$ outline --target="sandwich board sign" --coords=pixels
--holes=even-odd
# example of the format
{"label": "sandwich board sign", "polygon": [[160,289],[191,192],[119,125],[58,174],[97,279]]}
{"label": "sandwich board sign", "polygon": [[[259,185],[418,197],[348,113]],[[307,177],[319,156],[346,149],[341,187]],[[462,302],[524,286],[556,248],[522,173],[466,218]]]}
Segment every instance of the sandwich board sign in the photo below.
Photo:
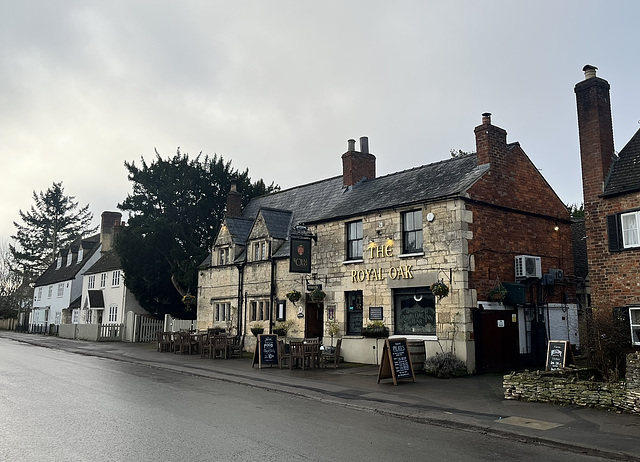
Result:
{"label": "sandwich board sign", "polygon": [[395,386],[398,380],[410,379],[415,383],[415,375],[407,344],[406,338],[396,338],[390,339],[386,338],[384,344],[378,376],[378,384],[381,379],[392,378]]}

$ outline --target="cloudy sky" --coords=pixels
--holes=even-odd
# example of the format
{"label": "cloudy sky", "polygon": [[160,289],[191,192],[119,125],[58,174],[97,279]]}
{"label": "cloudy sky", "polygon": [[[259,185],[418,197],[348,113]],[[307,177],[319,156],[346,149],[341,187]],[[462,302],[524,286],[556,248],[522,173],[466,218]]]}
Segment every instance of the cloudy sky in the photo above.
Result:
{"label": "cloudy sky", "polygon": [[565,204],[582,202],[574,85],[584,78],[582,67],[587,63],[599,67],[598,75],[611,83],[615,144],[618,151],[640,127],[640,98],[637,23],[640,13],[640,1],[477,1],[276,0],[268,1],[160,0],[58,1],[2,0],[0,19],[0,153],[3,173],[0,183],[0,240],[6,240],[14,231],[13,221],[33,204],[32,191],[44,191],[55,182],[63,182],[65,192],[91,208],[97,223],[102,210],[114,210],[131,189],[123,162],[154,159],[154,148],[165,158],[177,151],[221,156],[241,171],[248,167],[250,176],[285,188],[341,174],[341,154],[347,150],[347,139],[369,136],[370,151],[377,156],[378,176],[449,158],[451,149],[475,150],[474,132],[483,112],[492,112],[492,122],[508,131],[508,142],[518,141]]}

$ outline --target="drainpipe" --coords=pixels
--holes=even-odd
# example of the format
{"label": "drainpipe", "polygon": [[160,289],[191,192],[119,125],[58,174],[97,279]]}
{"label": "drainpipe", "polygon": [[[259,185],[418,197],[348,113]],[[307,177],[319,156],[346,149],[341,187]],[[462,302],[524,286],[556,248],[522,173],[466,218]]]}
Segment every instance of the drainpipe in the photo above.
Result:
{"label": "drainpipe", "polygon": [[237,326],[238,335],[242,335],[242,341],[241,343],[243,347],[245,338],[244,333],[246,330],[246,321],[244,324],[242,315],[243,311],[243,297],[244,275],[244,265],[238,265],[237,268],[239,273],[238,290],[237,298],[238,302],[237,319]]}
{"label": "drainpipe", "polygon": [[272,256],[271,249],[272,242],[269,240],[269,258],[271,262],[271,278],[270,285],[271,283],[270,292],[270,297],[269,320],[269,334],[272,334],[273,322],[274,314],[275,294],[276,288],[275,279],[275,275],[276,271],[275,262]]}

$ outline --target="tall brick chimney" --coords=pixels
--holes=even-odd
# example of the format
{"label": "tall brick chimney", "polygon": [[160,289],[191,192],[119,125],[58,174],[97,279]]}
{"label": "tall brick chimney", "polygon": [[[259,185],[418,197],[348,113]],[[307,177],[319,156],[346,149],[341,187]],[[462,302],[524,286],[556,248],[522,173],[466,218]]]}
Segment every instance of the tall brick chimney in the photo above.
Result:
{"label": "tall brick chimney", "polygon": [[376,160],[375,156],[369,153],[368,141],[368,137],[360,137],[360,151],[355,151],[355,140],[352,139],[348,140],[348,150],[342,155],[343,171],[343,186],[348,187],[356,184],[363,179],[375,179],[376,175]]}
{"label": "tall brick chimney", "polygon": [[610,86],[607,81],[596,76],[596,67],[587,64],[583,69],[586,79],[576,84],[574,89],[576,96],[583,189],[583,199],[586,204],[597,199],[603,191],[604,183],[612,164],[614,156],[614,145],[610,98]]}
{"label": "tall brick chimney", "polygon": [[242,213],[242,194],[237,191],[237,180],[231,180],[231,185],[230,190],[227,195],[226,210],[226,216],[233,217],[239,217]]}
{"label": "tall brick chimney", "polygon": [[102,245],[101,252],[107,252],[113,249],[116,234],[121,224],[121,220],[122,214],[119,212],[104,211],[101,215],[101,221],[100,240]]}
{"label": "tall brick chimney", "polygon": [[505,166],[506,161],[505,157],[507,153],[507,132],[503,129],[495,126],[491,124],[491,113],[482,113],[482,124],[476,127],[474,131],[476,138],[476,148],[478,165],[489,164],[498,169]]}

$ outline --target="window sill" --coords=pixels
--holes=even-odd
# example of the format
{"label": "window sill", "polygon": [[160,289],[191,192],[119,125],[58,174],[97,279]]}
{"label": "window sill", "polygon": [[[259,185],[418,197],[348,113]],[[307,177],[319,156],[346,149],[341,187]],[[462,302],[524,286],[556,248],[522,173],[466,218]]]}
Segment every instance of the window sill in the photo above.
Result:
{"label": "window sill", "polygon": [[420,257],[425,255],[424,252],[417,252],[413,253],[401,254],[397,257],[401,258],[405,258]]}
{"label": "window sill", "polygon": [[354,264],[362,263],[365,261],[362,259],[359,259],[355,260],[346,260],[342,262],[343,265]]}

